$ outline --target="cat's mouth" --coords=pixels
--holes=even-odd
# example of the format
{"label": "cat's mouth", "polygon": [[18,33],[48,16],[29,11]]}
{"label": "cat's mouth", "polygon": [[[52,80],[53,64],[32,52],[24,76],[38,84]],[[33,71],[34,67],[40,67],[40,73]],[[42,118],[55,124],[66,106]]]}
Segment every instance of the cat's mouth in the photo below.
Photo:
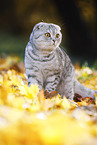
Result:
{"label": "cat's mouth", "polygon": [[53,46],[56,46],[57,44],[56,40],[52,40],[53,44]]}
{"label": "cat's mouth", "polygon": [[57,43],[53,43],[53,47],[57,48],[56,47],[59,45]]}
{"label": "cat's mouth", "polygon": [[53,45],[55,45],[56,41],[55,40],[51,40],[53,41]]}

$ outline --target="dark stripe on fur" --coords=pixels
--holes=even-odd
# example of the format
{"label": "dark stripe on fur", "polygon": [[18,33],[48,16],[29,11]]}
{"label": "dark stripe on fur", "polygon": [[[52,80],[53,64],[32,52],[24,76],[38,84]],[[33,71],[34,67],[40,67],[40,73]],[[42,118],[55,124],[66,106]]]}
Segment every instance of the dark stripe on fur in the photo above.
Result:
{"label": "dark stripe on fur", "polygon": [[28,78],[36,78],[36,75],[30,75],[29,73]]}
{"label": "dark stripe on fur", "polygon": [[34,38],[37,39],[41,36],[44,34],[42,34],[37,37]]}
{"label": "dark stripe on fur", "polygon": [[[32,56],[31,55],[27,49],[28,54],[32,60],[33,59],[35,61],[43,62],[47,62],[52,60],[55,56],[53,55],[50,59],[46,59],[40,60],[41,59],[36,59]],[[49,58],[49,57],[48,56],[48,58]]]}

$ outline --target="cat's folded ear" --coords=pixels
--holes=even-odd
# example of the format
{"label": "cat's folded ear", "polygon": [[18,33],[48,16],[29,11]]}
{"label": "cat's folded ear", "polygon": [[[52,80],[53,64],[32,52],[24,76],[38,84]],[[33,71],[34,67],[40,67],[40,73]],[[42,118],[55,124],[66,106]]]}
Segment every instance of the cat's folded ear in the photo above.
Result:
{"label": "cat's folded ear", "polygon": [[59,31],[61,31],[61,27],[59,25],[53,24],[57,29]]}
{"label": "cat's folded ear", "polygon": [[35,30],[39,30],[40,28],[40,24],[39,26],[38,24],[34,26],[33,31]]}
{"label": "cat's folded ear", "polygon": [[57,25],[58,30],[61,31],[61,27]]}
{"label": "cat's folded ear", "polygon": [[43,22],[39,22],[41,23],[36,24],[34,28],[34,30],[39,30],[42,26],[43,28]]}
{"label": "cat's folded ear", "polygon": [[36,24],[34,27],[32,32],[30,36],[30,41],[32,39],[34,31],[37,30],[39,30],[42,26],[43,28],[43,22],[39,22],[41,23]]}
{"label": "cat's folded ear", "polygon": [[40,29],[40,25],[39,24],[36,28],[36,29]]}

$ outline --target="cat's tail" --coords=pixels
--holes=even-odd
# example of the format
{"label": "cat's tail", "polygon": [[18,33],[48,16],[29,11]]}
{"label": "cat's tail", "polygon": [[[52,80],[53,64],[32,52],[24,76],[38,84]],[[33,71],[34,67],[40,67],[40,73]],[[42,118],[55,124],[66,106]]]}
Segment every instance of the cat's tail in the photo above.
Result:
{"label": "cat's tail", "polygon": [[84,98],[85,97],[92,97],[95,101],[95,93],[97,93],[97,90],[94,90],[86,87],[81,84],[80,83],[77,79],[75,79],[74,90],[76,91],[73,91],[77,94],[78,94]]}

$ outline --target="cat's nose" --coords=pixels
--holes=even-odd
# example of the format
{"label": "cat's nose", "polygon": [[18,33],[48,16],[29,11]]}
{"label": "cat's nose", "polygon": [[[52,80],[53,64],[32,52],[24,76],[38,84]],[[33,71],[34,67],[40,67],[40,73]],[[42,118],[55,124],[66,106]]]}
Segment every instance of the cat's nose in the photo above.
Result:
{"label": "cat's nose", "polygon": [[54,44],[55,44],[55,40],[53,39]]}

